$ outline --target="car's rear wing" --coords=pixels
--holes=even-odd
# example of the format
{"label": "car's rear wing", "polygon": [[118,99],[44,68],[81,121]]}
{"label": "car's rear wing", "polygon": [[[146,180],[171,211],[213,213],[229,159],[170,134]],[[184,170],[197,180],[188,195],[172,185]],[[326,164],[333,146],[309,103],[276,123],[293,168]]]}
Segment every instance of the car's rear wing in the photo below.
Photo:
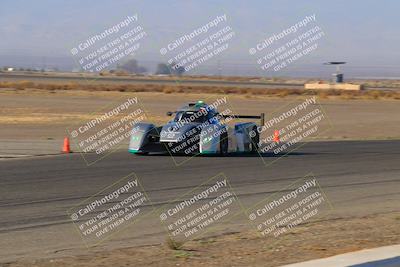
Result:
{"label": "car's rear wing", "polygon": [[259,116],[255,115],[237,115],[233,114],[227,115],[219,114],[224,118],[233,117],[239,119],[260,119],[260,124],[262,127],[265,123],[265,113],[261,113]]}

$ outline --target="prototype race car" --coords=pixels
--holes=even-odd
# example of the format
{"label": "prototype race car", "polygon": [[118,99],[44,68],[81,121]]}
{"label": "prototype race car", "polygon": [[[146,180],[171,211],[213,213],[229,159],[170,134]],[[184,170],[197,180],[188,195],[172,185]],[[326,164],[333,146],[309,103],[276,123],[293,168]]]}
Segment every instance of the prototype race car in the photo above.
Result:
{"label": "prototype race car", "polygon": [[257,131],[257,124],[253,122],[242,122],[234,124],[234,127],[230,127],[226,124],[233,119],[261,119],[261,125],[264,125],[264,113],[258,116],[235,115],[231,114],[229,109],[221,113],[217,112],[214,104],[208,105],[202,101],[194,103],[189,103],[178,110],[174,112],[167,112],[168,116],[175,115],[173,119],[163,126],[156,126],[150,123],[138,123],[133,125],[132,133],[129,145],[129,152],[136,154],[147,154],[151,152],[168,152],[172,154],[194,155],[199,154],[216,154],[223,155],[233,152],[257,152],[259,141],[259,135]]}

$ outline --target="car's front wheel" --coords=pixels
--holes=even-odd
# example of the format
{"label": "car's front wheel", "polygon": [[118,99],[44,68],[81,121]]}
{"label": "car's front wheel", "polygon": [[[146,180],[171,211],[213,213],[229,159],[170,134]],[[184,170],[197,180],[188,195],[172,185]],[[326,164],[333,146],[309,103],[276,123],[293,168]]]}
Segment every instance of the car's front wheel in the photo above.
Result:
{"label": "car's front wheel", "polygon": [[250,151],[254,153],[258,151],[259,145],[259,141],[260,137],[256,127],[255,126],[252,130],[253,133],[255,133],[251,135],[251,149]]}

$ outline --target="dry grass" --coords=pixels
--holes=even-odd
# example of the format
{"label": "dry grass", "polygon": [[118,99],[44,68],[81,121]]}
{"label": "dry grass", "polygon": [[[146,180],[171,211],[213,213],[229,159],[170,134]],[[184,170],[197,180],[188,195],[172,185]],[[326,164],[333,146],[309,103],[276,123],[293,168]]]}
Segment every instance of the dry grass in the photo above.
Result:
{"label": "dry grass", "polygon": [[179,241],[174,240],[169,236],[168,236],[165,243],[168,248],[174,250],[180,250],[182,248],[183,244],[182,242],[177,242]]}
{"label": "dry grass", "polygon": [[137,84],[80,84],[75,82],[65,83],[56,83],[52,84],[48,83],[34,83],[30,81],[21,81],[19,82],[0,82],[0,88],[13,88],[17,90],[31,89],[32,88],[41,90],[45,90],[53,92],[59,90],[74,90],[97,91],[136,92],[161,92],[167,94],[185,93],[208,94],[228,94],[243,95],[248,98],[254,96],[267,96],[283,98],[289,96],[316,95],[324,99],[333,98],[337,98],[349,100],[354,99],[400,99],[400,92],[396,91],[369,90],[365,91],[352,91],[330,90],[320,90],[316,91],[312,90],[286,89],[260,89],[241,87],[199,86],[168,85],[156,84],[141,85]]}

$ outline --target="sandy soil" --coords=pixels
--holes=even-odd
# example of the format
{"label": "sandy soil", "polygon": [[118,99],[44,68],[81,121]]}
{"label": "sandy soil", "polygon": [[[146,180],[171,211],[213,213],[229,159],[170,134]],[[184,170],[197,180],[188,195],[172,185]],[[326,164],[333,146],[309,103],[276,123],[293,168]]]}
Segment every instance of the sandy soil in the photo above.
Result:
{"label": "sandy soil", "polygon": [[233,233],[189,242],[184,244],[182,250],[173,250],[165,244],[159,244],[150,246],[136,247],[105,251],[86,251],[81,255],[30,261],[23,260],[4,264],[4,266],[11,267],[34,266],[40,267],[61,266],[178,266],[271,266],[275,266],[325,257],[358,250],[400,243],[400,213],[392,213],[388,214],[377,214],[373,216],[350,219],[339,219],[331,221],[320,221],[299,226],[288,233],[276,239],[267,239],[259,236],[254,232]]}
{"label": "sandy soil", "polygon": [[[52,93],[47,91],[33,90],[26,90],[20,91],[16,90],[2,89],[0,93],[0,123],[2,127],[0,134],[0,140],[9,139],[23,140],[27,138],[41,140],[62,139],[65,135],[66,129],[78,121],[86,121],[94,116],[92,113],[112,103],[116,103],[123,98],[137,96],[147,111],[151,120],[156,123],[168,122],[169,117],[165,116],[165,111],[174,110],[186,102],[199,100],[216,99],[222,95],[144,93],[102,92],[70,91],[57,91]],[[398,100],[352,100],[330,99],[318,99],[331,121],[331,130],[320,136],[319,139],[328,140],[395,139],[400,138],[400,106]],[[267,119],[274,111],[299,98],[294,97],[276,98],[264,96],[248,96],[228,95],[227,97],[235,113],[257,115],[265,111]]]}

